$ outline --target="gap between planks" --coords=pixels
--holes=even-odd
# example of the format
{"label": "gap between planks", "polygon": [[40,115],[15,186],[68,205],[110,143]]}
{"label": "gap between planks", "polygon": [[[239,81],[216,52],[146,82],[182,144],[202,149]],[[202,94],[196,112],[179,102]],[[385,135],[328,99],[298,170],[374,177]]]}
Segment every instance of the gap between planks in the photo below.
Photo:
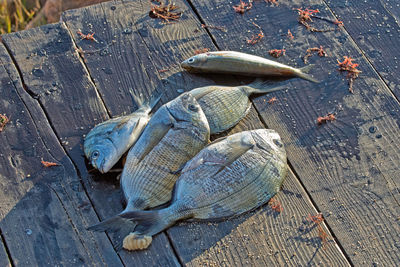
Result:
{"label": "gap between planks", "polygon": [[[36,94],[29,90],[25,82],[20,68],[6,43],[2,42],[0,43],[5,47],[7,52],[11,59],[18,73],[18,77],[20,80],[24,90],[29,94],[29,96],[35,100],[45,115],[46,122],[50,127],[54,134],[57,138],[57,141],[61,148],[62,148],[65,155],[70,161],[73,165],[79,179],[81,185],[95,213],[98,220],[100,221],[100,217],[87,190],[78,167],[67,152],[65,147],[60,143],[60,137],[55,130],[54,126],[49,119],[49,116],[46,109],[45,109],[40,101],[36,98]],[[123,266],[126,266],[122,260],[120,255],[115,249],[107,232],[106,235],[120,261]],[[42,142],[52,157],[55,158],[52,154],[50,148],[49,150],[39,134],[39,136]],[[31,114],[29,109],[27,108],[29,114],[36,129],[38,128]],[[87,68],[80,56],[78,54],[78,57],[85,70],[87,71]],[[57,196],[57,197],[64,208],[64,204],[57,194],[53,188],[50,188],[54,190],[52,190]],[[71,37],[72,40],[75,47],[75,41],[71,35],[68,28],[68,33]],[[76,230],[76,226],[69,220],[72,228]],[[85,244],[80,240],[83,247],[87,250]],[[88,71],[87,73],[92,83],[92,79]],[[71,217],[66,210],[65,211],[69,219]],[[26,107],[26,104],[20,96],[22,102]],[[1,238],[5,241],[2,234],[1,233]],[[6,247],[8,255],[10,256],[8,249]],[[19,95],[17,89],[15,89],[18,95]],[[97,89],[95,86],[97,94],[98,94]],[[104,100],[100,98],[102,102]],[[79,237],[79,234],[76,235]],[[64,22],[64,26],[66,26]]]}
{"label": "gap between planks", "polygon": [[[293,173],[294,176],[299,183],[306,194],[306,195],[308,199],[307,199],[311,204],[312,208],[314,208],[318,213],[322,213],[321,212],[316,203],[312,198],[309,192],[305,186],[299,178],[299,177],[298,173],[294,170],[293,165],[291,164],[289,158],[288,160],[288,170]],[[329,232],[329,235],[335,240],[336,244],[338,244],[340,252],[341,252],[351,266],[355,266],[354,265],[345,251],[342,245],[337,238],[336,235],[334,235],[332,230],[328,223],[324,219],[323,223],[327,228]],[[205,24],[204,20],[200,17],[200,15],[197,10],[193,4],[190,0],[188,0],[189,6],[191,7],[201,23]],[[251,101],[257,113],[259,120],[261,121],[265,128],[269,128],[265,121],[262,117],[253,101]],[[208,28],[206,28],[206,31],[212,41],[217,48],[219,51],[220,49],[216,41],[212,35]]]}
{"label": "gap between planks", "polygon": [[[318,212],[320,212],[319,208],[317,207],[315,203],[311,198],[309,193],[299,179],[297,173],[293,170],[292,166],[288,160],[288,167],[290,171],[294,174],[296,179],[301,184],[302,188],[306,193],[311,207]],[[335,241],[340,247],[340,251],[349,262],[349,258],[343,251],[342,246],[338,242],[336,238],[332,233],[331,228],[327,225],[325,221],[324,222],[328,229],[329,233]],[[179,262],[179,263],[183,265],[175,247],[174,243],[171,239],[168,233],[166,231],[167,238],[170,243],[175,255]],[[200,16],[194,5],[193,5],[191,1],[188,1],[189,6],[193,11],[200,23],[205,23],[203,19]],[[94,83],[93,78],[90,74],[90,72],[86,64],[80,54],[78,53],[81,62],[85,67],[93,84],[97,91],[99,90]],[[217,49],[220,50],[219,46],[217,45],[216,41],[207,28],[206,27],[206,31],[209,37]],[[72,38],[74,44],[76,47],[76,42],[75,37],[72,33],[68,25],[64,24],[68,30]],[[265,127],[268,128],[264,121],[257,110],[257,114],[260,119]],[[100,97],[103,104],[105,106],[104,99]],[[109,115],[110,111],[106,108]],[[142,37],[142,39],[145,44],[145,39],[144,41]],[[140,34],[139,30],[138,32],[139,36]],[[152,59],[150,60],[154,63]]]}
{"label": "gap between planks", "polygon": [[[98,96],[110,119],[112,117],[110,111],[107,107],[104,100],[99,91],[99,89],[94,81],[94,79],[91,74],[90,70],[85,61],[82,55],[78,52],[78,48],[75,37],[71,30],[65,22],[62,22],[69,34],[73,43],[77,57],[87,73],[90,81],[95,89]],[[73,162],[74,166],[77,171],[79,178],[80,176],[81,183],[90,202],[97,217],[100,223],[101,219],[97,210],[96,209],[94,204],[87,191],[85,186],[83,184],[82,178],[78,168],[75,163],[70,159]],[[166,231],[164,231],[169,242],[173,252],[180,265],[184,266],[176,250],[175,246]],[[118,256],[122,264],[126,266],[119,253],[115,249],[111,238],[107,232],[103,232],[105,233],[115,252]],[[145,42],[143,39],[142,37],[143,42]],[[54,130],[52,126],[53,132]]]}
{"label": "gap between planks", "polygon": [[[0,243],[0,250],[2,250],[4,251],[0,251],[0,256],[2,256],[2,258],[0,261],[1,264],[8,264],[7,266],[11,266],[14,267],[15,265],[12,259],[10,252],[3,234],[1,228],[0,230],[0,235],[2,246]],[[6,255],[4,255],[4,253],[5,251]],[[6,256],[6,258],[3,257]],[[9,261],[8,262],[8,263],[5,262]],[[4,248],[4,250],[3,249],[1,248]],[[4,263],[3,261],[4,259]],[[3,265],[5,266],[7,265]]]}
{"label": "gap between planks", "polygon": [[[362,55],[372,68],[379,78],[383,83],[390,93],[394,98],[400,105],[400,100],[394,93],[390,88],[386,81],[383,78],[380,73],[369,58],[364,51],[357,43],[352,35],[346,30],[345,26],[341,27],[343,28],[342,30],[346,32],[350,38],[354,46]],[[326,6],[333,17],[335,17],[336,20],[338,20],[338,18],[333,10],[326,1],[327,0],[322,0],[322,1]],[[400,203],[397,204],[400,206]]]}

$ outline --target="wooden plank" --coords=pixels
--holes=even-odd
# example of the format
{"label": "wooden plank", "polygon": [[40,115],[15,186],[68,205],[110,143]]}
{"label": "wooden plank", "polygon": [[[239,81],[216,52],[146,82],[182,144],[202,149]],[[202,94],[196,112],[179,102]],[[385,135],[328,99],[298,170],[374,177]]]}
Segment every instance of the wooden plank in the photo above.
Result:
{"label": "wooden plank", "polygon": [[[272,210],[270,206],[266,205],[261,208],[247,214],[218,223],[200,223],[184,222],[169,229],[168,233],[181,260],[186,266],[268,266],[297,265],[301,266],[318,264],[325,265],[346,266],[348,262],[331,237],[324,250],[315,225],[305,220],[309,213],[313,215],[317,213],[306,193],[291,171],[283,184],[283,190],[274,198],[282,204],[283,210],[280,214]],[[227,132],[230,134],[250,129],[264,128],[258,117],[257,111],[253,107],[251,111],[236,127]],[[324,225],[324,230],[330,234]]]}
{"label": "wooden plank", "polygon": [[[113,1],[84,8],[65,12],[62,17],[72,34],[78,47],[83,51],[84,61],[110,113],[114,116],[131,112],[138,107],[133,103],[130,90],[148,97],[153,94],[163,93],[162,103],[167,102],[181,93],[178,89],[186,90],[211,83],[211,79],[205,77],[201,79],[193,77],[186,73],[182,73],[179,64],[184,59],[193,55],[196,49],[207,47],[213,49],[213,45],[206,31],[200,27],[200,23],[196,20],[194,15],[183,1],[176,1],[177,5],[184,14],[178,23],[165,25],[158,19],[149,18],[150,2],[146,1]],[[97,42],[82,40],[77,31],[85,33],[93,32]]]}
{"label": "wooden plank", "polygon": [[12,266],[9,258],[6,251],[5,246],[3,242],[0,242],[0,266],[10,267]]}
{"label": "wooden plank", "polygon": [[[206,47],[211,49],[215,48],[205,30],[201,28],[192,10],[182,0],[175,3],[184,10],[184,15],[177,24],[163,25],[160,21],[149,18],[148,13],[150,9],[148,2],[131,1],[124,3],[108,3],[88,8],[68,12],[64,14],[63,19],[73,34],[80,29],[83,33],[95,32],[95,37],[99,39],[100,44],[78,39],[74,34],[77,45],[85,52],[85,62],[111,114],[127,113],[132,111],[131,99],[129,89],[133,88],[145,95],[151,95],[157,87],[157,92],[164,91],[163,103],[169,100],[182,91],[176,89],[190,90],[194,87],[218,83],[223,84],[238,84],[237,80],[227,76],[207,75],[201,76],[185,73],[176,65],[184,59],[194,54],[194,50]],[[168,233],[174,242],[174,246],[185,263],[187,262],[185,256],[187,250],[200,254],[201,250],[196,244],[188,244],[188,231],[180,231],[176,232],[172,231]],[[254,108],[247,118],[235,129],[253,129],[263,127]],[[341,253],[333,246],[327,254],[321,253],[324,262],[330,262],[329,255],[337,256]],[[101,54],[102,50],[92,53],[101,43],[114,45],[108,47],[107,57]],[[214,232],[206,227],[199,226],[204,236],[210,235]],[[312,259],[315,250],[309,249],[305,258]],[[119,96],[108,88],[115,88],[116,80],[118,85]],[[104,74],[104,65],[116,71]],[[170,71],[160,73],[156,70],[166,69]],[[98,21],[106,21],[106,24],[94,23]],[[228,229],[230,225],[228,221],[225,227]],[[113,40],[123,40],[114,43]],[[311,202],[308,207],[312,210]],[[136,70],[132,75],[131,70]],[[245,255],[236,254],[240,257]],[[280,249],[284,249],[283,244]]]}
{"label": "wooden plank", "polygon": [[362,2],[354,0],[344,2],[342,1],[326,1],[329,7],[337,17],[344,22],[344,26],[356,44],[362,49],[363,53],[373,65],[375,69],[383,79],[388,87],[391,89],[398,99],[400,99],[400,83],[399,70],[400,52],[398,48],[400,41],[400,27],[399,23],[400,15],[400,10],[398,1],[389,0],[387,1],[372,1]]}
{"label": "wooden plank", "polygon": [[[255,100],[256,107],[268,126],[277,130],[281,135],[287,148],[289,160],[318,208],[325,215],[327,222],[350,260],[354,265],[369,264],[397,265],[399,261],[398,245],[399,219],[399,182],[396,178],[399,169],[400,153],[396,138],[400,133],[398,125],[399,117],[399,104],[354,43],[345,30],[322,33],[311,33],[297,22],[297,11],[292,9],[302,7],[302,1],[280,2],[278,8],[255,2],[252,9],[244,15],[235,14],[230,4],[224,1],[192,1],[202,19],[209,25],[227,25],[228,33],[210,30],[219,48],[247,52],[267,57],[266,50],[285,47],[287,56],[277,60],[292,65],[303,66],[302,59],[307,48],[323,45],[330,57],[320,59],[316,56],[310,58],[311,63],[315,63],[315,77],[322,81],[320,84],[313,84],[297,79],[288,81],[288,87],[299,89],[286,92],[278,92]],[[347,92],[348,85],[344,74],[337,72],[336,58],[342,60],[342,56],[353,56],[363,73],[354,83],[354,95]],[[246,38],[252,37],[248,30],[258,33],[258,29],[249,21],[254,20],[264,31],[266,38],[254,46],[246,44]],[[320,15],[334,19],[323,1],[310,1],[307,6],[321,11]],[[337,120],[326,125],[316,126],[316,118],[329,112],[336,112]],[[276,96],[278,100],[277,105],[266,105],[265,101],[271,96]],[[335,26],[318,20],[314,20],[318,28]],[[293,41],[286,39],[286,33],[289,28],[295,37]]]}
{"label": "wooden plank", "polygon": [[[83,183],[78,179],[72,184],[75,190],[82,191],[86,190],[90,197],[89,207],[92,202],[97,213],[102,215],[106,212],[114,211],[113,213],[122,209],[119,192],[110,188],[110,183],[103,183],[101,194],[92,187],[92,180],[89,176],[85,162],[82,149],[83,134],[87,133],[93,124],[108,117],[103,104],[83,65],[80,60],[68,31],[64,24],[60,23],[3,36],[3,42],[7,45],[20,69],[26,88],[36,97],[43,108],[57,136],[78,170]],[[153,249],[145,253],[138,253],[134,256],[122,254],[123,262],[130,262],[135,261],[139,265],[155,265],[159,262],[165,262],[175,266],[176,259],[166,237],[161,236],[155,240]],[[84,228],[99,221],[93,218],[79,226],[83,229],[79,234],[84,236],[89,235],[100,239],[107,238],[105,234],[89,233]],[[120,264],[115,252],[109,243],[99,247],[105,250],[104,254],[111,253],[114,257],[110,265]]]}
{"label": "wooden plank", "polygon": [[[1,112],[9,116],[11,120],[0,134],[0,163],[2,167],[0,173],[0,225],[2,236],[7,244],[13,263],[18,266],[69,265],[84,265],[88,264],[101,265],[114,264],[121,265],[119,258],[113,253],[111,244],[105,236],[97,236],[87,232],[84,228],[97,221],[97,217],[86,194],[82,189],[76,170],[68,157],[64,152],[37,101],[30,97],[24,89],[16,69],[4,46],[0,43],[0,59],[1,65],[0,78]],[[50,168],[45,168],[41,163],[41,159],[59,164]]]}

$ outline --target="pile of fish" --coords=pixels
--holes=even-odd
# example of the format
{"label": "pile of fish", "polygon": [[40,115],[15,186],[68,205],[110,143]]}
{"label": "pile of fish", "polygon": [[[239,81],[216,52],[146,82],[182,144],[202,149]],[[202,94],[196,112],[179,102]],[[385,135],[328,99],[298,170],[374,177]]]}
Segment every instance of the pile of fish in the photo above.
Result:
{"label": "pile of fish", "polygon": [[[249,111],[251,103],[248,97],[252,94],[261,94],[283,89],[286,87],[272,87],[257,79],[249,85],[233,87],[223,86],[210,86],[197,88],[185,93],[163,105],[151,116],[152,110],[161,97],[156,97],[145,103],[137,97],[137,102],[142,103],[139,109],[132,114],[103,122],[92,129],[85,139],[83,151],[93,166],[103,173],[109,171],[125,152],[129,150],[120,180],[127,206],[121,213],[98,224],[91,226],[88,230],[114,232],[122,242],[117,248],[123,247],[129,250],[145,249],[150,245],[153,236],[182,219],[213,220],[235,216],[263,205],[278,192],[287,172],[286,152],[279,135],[274,130],[262,129],[241,132],[218,139],[210,143],[210,135],[223,132],[235,126]],[[259,57],[231,51],[201,53],[188,59],[181,64],[184,69],[192,71],[231,73],[254,76],[264,76],[268,75],[294,77],[315,81],[312,77],[297,69]]]}

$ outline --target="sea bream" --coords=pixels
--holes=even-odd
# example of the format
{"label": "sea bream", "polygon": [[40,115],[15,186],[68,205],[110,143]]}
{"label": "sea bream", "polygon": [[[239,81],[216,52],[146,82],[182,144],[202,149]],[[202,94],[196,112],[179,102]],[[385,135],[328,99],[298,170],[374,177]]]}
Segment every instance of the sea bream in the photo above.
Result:
{"label": "sea bream", "polygon": [[253,83],[246,85],[232,87],[230,86],[222,86],[216,85],[197,88],[190,91],[191,94],[196,98],[208,120],[211,134],[215,134],[223,132],[233,127],[234,126],[247,115],[251,107],[251,102],[248,96],[255,94],[263,94],[285,89],[291,89],[283,84],[279,86],[275,85],[271,86],[261,80],[257,79]]}
{"label": "sea bream", "polygon": [[86,136],[84,142],[84,151],[85,155],[88,159],[93,167],[97,169],[102,173],[108,172],[129,149],[136,141],[149,121],[151,116],[151,112],[154,107],[160,100],[160,96],[154,97],[149,101],[145,102],[139,97],[132,94],[139,107],[136,111],[128,115],[114,118],[103,122],[95,126]]}
{"label": "sea bream", "polygon": [[235,216],[254,209],[264,204],[279,191],[287,172],[287,162],[285,149],[280,137],[275,130],[263,129],[242,132],[218,139],[203,149],[185,165],[179,178],[176,183],[172,200],[169,206],[163,209],[146,211],[125,211],[118,216],[122,219],[137,223],[136,228],[123,240],[124,248],[132,250],[140,248],[144,245],[148,246],[151,241],[150,237],[173,225],[176,221],[184,219],[207,220],[218,220]]}
{"label": "sea bream", "polygon": [[[185,93],[159,108],[152,117],[139,139],[129,151],[121,178],[121,187],[125,197],[127,205],[123,213],[138,210],[153,208],[167,202],[171,199],[173,187],[179,175],[178,171],[185,163],[196,155],[209,142],[210,132],[207,120],[200,106],[194,97],[189,93]],[[102,231],[106,230],[117,232],[121,238],[125,237],[128,233],[132,232],[135,227],[135,223],[116,216],[89,228],[89,230]]]}
{"label": "sea bream", "polygon": [[188,71],[193,73],[200,72],[218,73],[235,74],[247,76],[255,76],[259,77],[268,76],[297,77],[314,82],[319,82],[315,79],[307,74],[312,65],[307,66],[299,69],[261,57],[236,51],[217,51],[213,52],[207,52],[193,56],[181,63],[181,67]]}

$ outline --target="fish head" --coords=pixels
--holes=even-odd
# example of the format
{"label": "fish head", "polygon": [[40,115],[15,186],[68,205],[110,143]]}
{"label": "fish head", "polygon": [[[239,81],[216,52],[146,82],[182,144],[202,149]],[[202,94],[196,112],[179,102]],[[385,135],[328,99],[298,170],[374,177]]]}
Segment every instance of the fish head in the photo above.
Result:
{"label": "fish head", "polygon": [[[138,124],[140,124],[140,120],[136,120],[125,116],[106,121],[98,125],[91,130],[86,137],[84,143],[84,151],[85,155],[89,160],[92,166],[97,169],[102,173],[108,172],[118,161],[122,156],[136,140],[138,134],[134,132],[138,130]],[[139,125],[139,126],[143,128],[147,121],[146,121],[143,126]],[[146,120],[146,118],[142,119]]]}
{"label": "fish head", "polygon": [[181,121],[193,123],[198,122],[202,122],[208,124],[207,120],[203,111],[200,105],[192,94],[188,93],[183,93],[182,95],[170,102],[169,102],[167,107],[169,112],[174,119],[179,122]]}
{"label": "fish head", "polygon": [[259,129],[257,130],[251,131],[252,139],[256,142],[257,146],[258,146],[268,151],[273,154],[277,155],[283,162],[287,162],[286,155],[286,151],[283,143],[280,136],[275,130],[269,129]]}
{"label": "fish head", "polygon": [[188,59],[187,59],[181,63],[181,67],[189,72],[200,71],[207,62],[209,53],[203,53],[191,57]]}

